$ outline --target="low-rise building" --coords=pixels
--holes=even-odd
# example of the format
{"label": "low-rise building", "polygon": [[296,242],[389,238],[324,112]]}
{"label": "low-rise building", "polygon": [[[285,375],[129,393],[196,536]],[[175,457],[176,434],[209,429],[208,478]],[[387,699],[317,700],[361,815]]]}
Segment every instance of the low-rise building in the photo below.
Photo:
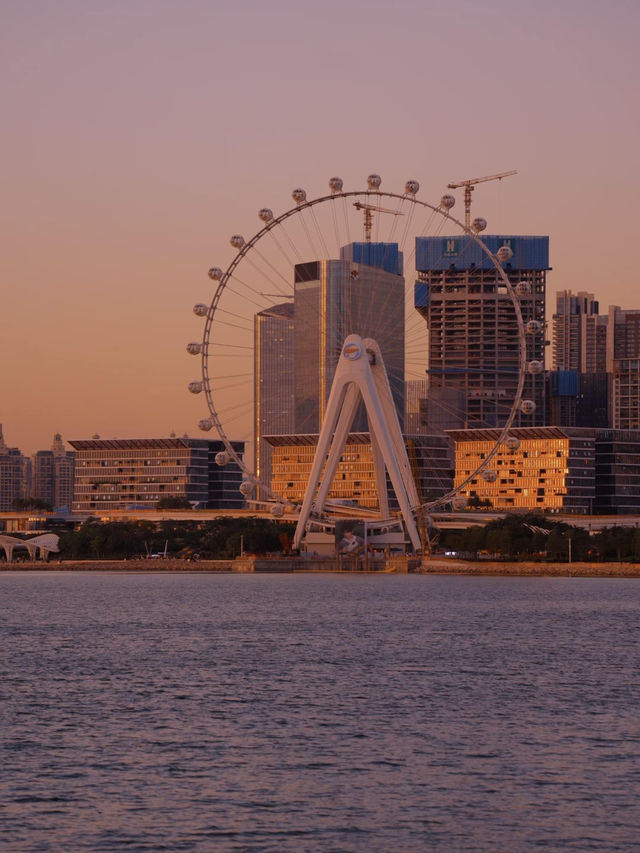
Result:
{"label": "low-rise building", "polygon": [[[355,432],[348,435],[332,486],[328,496],[330,500],[349,502],[368,509],[377,509],[379,505],[373,455],[369,432]],[[316,450],[318,434],[300,435],[271,435],[264,438],[272,446],[272,491],[288,500],[300,505],[303,501]],[[453,474],[451,443],[445,436],[405,435],[405,444],[420,498],[426,502],[441,496],[452,488]],[[389,485],[390,506],[397,507],[393,491]]]}
{"label": "low-rise building", "polygon": [[490,506],[498,510],[534,510],[577,513],[631,514],[640,512],[640,430],[620,430],[554,426],[510,429],[509,436],[518,439],[519,446],[505,442],[499,445],[486,469],[476,476],[471,477],[496,446],[501,431],[496,429],[482,430],[449,430],[455,444],[455,484],[471,505]]}
{"label": "low-rise building", "polygon": [[[203,508],[241,508],[245,500],[239,491],[242,475],[240,468],[232,461],[223,466],[216,465],[215,456],[225,449],[222,441],[171,437],[158,439],[103,439],[77,440],[69,442],[76,451],[75,480],[73,512],[92,512],[132,508],[153,508],[163,498],[183,499]],[[237,442],[232,445],[241,457],[244,451],[244,442]]]}
{"label": "low-rise building", "polygon": [[470,504],[479,503],[499,509],[532,509],[591,513],[595,497],[595,431],[587,429],[551,427],[532,427],[510,429],[510,436],[519,440],[519,446],[515,448],[505,442],[499,445],[486,469],[469,479],[494,449],[501,434],[499,429],[475,430],[453,430],[449,432],[455,443],[455,485]]}
{"label": "low-rise building", "polygon": [[634,514],[640,512],[640,430],[596,430],[596,498],[593,511],[603,514]]}

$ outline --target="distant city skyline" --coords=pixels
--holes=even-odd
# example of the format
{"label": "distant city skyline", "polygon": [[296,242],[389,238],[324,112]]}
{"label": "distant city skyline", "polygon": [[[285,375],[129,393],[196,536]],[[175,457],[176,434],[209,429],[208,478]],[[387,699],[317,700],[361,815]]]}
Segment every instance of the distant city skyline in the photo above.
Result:
{"label": "distant city skyline", "polygon": [[[48,438],[36,446],[28,447],[19,435],[13,433],[11,419],[6,419],[4,426],[0,425],[0,431],[4,430],[4,444],[16,448],[27,457],[35,453],[50,448],[51,439],[61,441],[66,448],[76,440],[85,440],[89,438],[122,440],[153,437],[162,438],[204,438],[203,433],[196,428],[189,432],[178,433],[172,429],[165,433],[158,430],[152,430],[146,435],[126,429],[118,435],[107,435],[96,432],[89,435],[85,435],[72,428],[69,436],[62,436],[55,427]],[[599,309],[601,313],[592,315],[594,320],[599,320],[606,325],[607,321],[615,318],[628,316],[633,320],[640,315],[640,308],[623,308],[598,302],[597,294],[575,293],[569,289],[552,295],[554,299],[564,300],[569,298],[573,300],[588,297],[594,300],[593,312]],[[564,346],[564,331],[555,313],[558,309],[548,305],[548,336],[552,345],[545,364],[545,371],[576,369],[567,365],[556,366],[556,356],[552,354],[559,345]],[[630,428],[629,424],[611,424],[617,428]],[[548,412],[545,421],[550,424],[553,420]],[[407,377],[406,382],[413,385],[416,381]],[[615,367],[611,360],[610,371]],[[630,352],[635,353],[637,347]],[[587,365],[587,373],[591,368]],[[640,307],[640,297],[638,303]]]}
{"label": "distant city skyline", "polygon": [[640,7],[631,0],[542,2],[435,0],[428,4],[328,0],[322,6],[290,0],[228,4],[165,0],[86,4],[83,0],[27,3],[5,2],[1,38],[4,119],[0,270],[3,298],[0,326],[2,401],[0,416],[8,442],[29,454],[49,446],[54,432],[66,438],[198,435],[203,401],[185,391],[198,372],[183,347],[201,331],[191,305],[211,298],[210,265],[226,267],[234,255],[228,237],[258,231],[257,209],[267,204],[279,213],[291,206],[290,190],[303,185],[311,197],[325,192],[330,175],[340,174],[348,188],[360,188],[371,171],[382,175],[384,190],[401,191],[407,178],[421,181],[420,197],[436,203],[449,182],[516,168],[519,175],[476,188],[473,213],[486,217],[491,233],[549,234],[554,267],[548,278],[549,317],[556,290],[592,291],[602,304],[636,309],[635,205],[640,179],[636,165],[640,139],[635,87],[640,71]]}

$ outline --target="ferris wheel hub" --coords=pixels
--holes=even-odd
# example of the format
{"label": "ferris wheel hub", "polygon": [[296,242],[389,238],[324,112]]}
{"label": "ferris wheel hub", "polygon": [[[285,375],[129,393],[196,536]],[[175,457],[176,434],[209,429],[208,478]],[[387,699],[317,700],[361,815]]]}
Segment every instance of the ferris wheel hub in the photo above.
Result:
{"label": "ferris wheel hub", "polygon": [[[227,424],[238,419],[231,404],[232,415],[221,415],[219,400],[233,397],[240,382],[236,377],[245,376],[238,366],[243,350],[256,352],[255,325],[258,317],[268,317],[276,322],[293,324],[293,307],[297,304],[293,296],[291,268],[295,267],[295,282],[302,281],[323,263],[338,263],[343,260],[342,251],[354,243],[352,228],[362,228],[362,221],[354,222],[345,200],[353,197],[362,208],[371,199],[370,194],[394,202],[396,209],[383,211],[400,217],[406,215],[401,205],[410,205],[412,212],[406,221],[409,227],[414,210],[426,209],[430,216],[437,214],[434,221],[447,221],[458,227],[463,238],[482,245],[504,286],[500,292],[514,304],[521,350],[525,334],[536,335],[543,331],[543,325],[536,319],[523,324],[519,298],[530,295],[534,287],[527,281],[511,284],[499,263],[505,263],[513,254],[508,246],[502,246],[493,256],[477,235],[486,228],[486,220],[476,216],[470,228],[449,214],[456,201],[452,195],[444,195],[436,206],[415,198],[420,186],[417,180],[407,180],[404,185],[404,194],[381,191],[381,175],[372,174],[367,177],[365,190],[344,192],[342,179],[334,175],[328,182],[331,194],[308,200],[306,191],[298,186],[291,194],[296,206],[276,216],[269,207],[262,207],[257,214],[264,225],[248,242],[240,234],[234,234],[229,242],[239,252],[225,271],[218,267],[210,267],[209,276],[216,284],[211,304],[198,303],[193,310],[196,315],[205,319],[205,330],[202,343],[191,342],[187,346],[188,354],[202,356],[203,381],[189,384],[190,393],[197,394],[204,391],[211,416],[199,422],[199,427],[206,430],[215,428],[225,447],[224,455],[215,457],[218,465],[234,462],[243,472],[242,492],[247,498],[257,489],[256,499],[265,507],[275,500],[273,515],[277,517],[278,508],[298,499],[291,496],[295,493],[284,490],[277,494],[266,487],[259,480],[260,469],[252,468],[228,436]],[[346,340],[341,348],[338,340],[334,357],[339,358],[338,352],[354,366],[368,364],[369,369],[377,369],[376,353],[372,348]],[[386,241],[378,242],[377,233],[366,263],[353,261],[346,271],[348,287],[354,290],[366,283],[366,269],[378,246],[384,246]],[[533,400],[522,400],[522,386],[518,386],[508,426],[512,424],[515,413],[531,414],[536,409]],[[453,504],[455,509],[466,507],[466,499],[458,497],[455,490],[423,506]],[[311,249],[300,251],[284,226],[296,222],[298,238],[309,242]],[[521,375],[536,375],[543,364],[535,359],[530,361],[520,360]],[[336,231],[337,255],[327,249],[317,220],[326,227],[324,236],[328,237],[332,228]],[[497,441],[515,452],[519,445],[518,439],[508,435],[505,428]],[[282,275],[282,255],[288,256],[290,246],[295,255],[286,272]],[[533,300],[525,300],[523,306],[529,317],[536,316]],[[286,393],[286,379],[280,370],[278,393]],[[315,518],[322,519],[323,509],[313,504],[311,511]],[[341,241],[337,232],[343,218],[347,237]],[[252,268],[248,275],[241,271],[239,276],[236,269],[241,262]],[[230,379],[233,374],[233,379],[219,396],[220,380]],[[474,474],[481,477],[483,468],[490,477],[491,471],[486,465],[487,460]],[[231,331],[218,334],[219,325],[226,325]],[[247,330],[251,333],[250,346],[242,336]],[[269,283],[256,284],[256,273]],[[386,312],[380,311],[379,322],[387,321]],[[266,245],[273,252],[273,256],[262,254]],[[292,412],[291,401],[281,408]],[[393,235],[392,227],[385,225],[385,230]],[[254,418],[252,429],[259,430]],[[249,370],[256,371],[255,360]],[[250,313],[247,318],[243,312],[248,308]],[[416,222],[415,233],[421,233]],[[240,299],[245,306],[237,308]],[[287,427],[292,436],[296,430]],[[369,309],[369,316],[378,316]],[[396,240],[396,252],[401,241]],[[244,435],[236,433],[239,441]],[[449,260],[443,269],[450,268]],[[381,224],[385,217],[377,217]],[[373,329],[369,334],[378,335]]]}

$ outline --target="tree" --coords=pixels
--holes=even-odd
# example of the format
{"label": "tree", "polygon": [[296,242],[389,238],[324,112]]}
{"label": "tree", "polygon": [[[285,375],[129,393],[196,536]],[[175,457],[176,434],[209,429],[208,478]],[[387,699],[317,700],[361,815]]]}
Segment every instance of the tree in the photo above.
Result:
{"label": "tree", "polygon": [[53,511],[53,507],[51,503],[40,498],[34,497],[28,497],[24,498],[15,498],[12,503],[14,509],[19,510],[38,510],[50,512]]}
{"label": "tree", "polygon": [[476,494],[472,494],[468,499],[467,503],[467,507],[471,509],[492,508],[493,506],[492,501],[488,498],[482,499]]}
{"label": "tree", "polygon": [[190,502],[186,498],[178,496],[171,496],[167,495],[159,499],[156,504],[156,509],[186,509],[190,510],[193,508]]}

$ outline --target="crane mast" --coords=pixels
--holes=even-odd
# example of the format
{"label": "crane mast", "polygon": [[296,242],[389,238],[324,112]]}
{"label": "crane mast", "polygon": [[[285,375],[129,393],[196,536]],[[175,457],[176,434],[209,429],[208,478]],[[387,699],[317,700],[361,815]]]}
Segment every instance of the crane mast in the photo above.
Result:
{"label": "crane mast", "polygon": [[355,209],[364,211],[364,222],[365,242],[371,242],[371,236],[373,220],[373,211],[387,213],[397,216],[404,215],[402,212],[389,209],[357,201],[353,203]]}
{"label": "crane mast", "polygon": [[448,183],[447,188],[454,189],[464,187],[465,193],[464,197],[465,211],[465,226],[469,229],[471,222],[471,196],[476,184],[489,181],[497,180],[517,174],[517,169],[505,172],[487,176],[464,180],[456,183]]}

